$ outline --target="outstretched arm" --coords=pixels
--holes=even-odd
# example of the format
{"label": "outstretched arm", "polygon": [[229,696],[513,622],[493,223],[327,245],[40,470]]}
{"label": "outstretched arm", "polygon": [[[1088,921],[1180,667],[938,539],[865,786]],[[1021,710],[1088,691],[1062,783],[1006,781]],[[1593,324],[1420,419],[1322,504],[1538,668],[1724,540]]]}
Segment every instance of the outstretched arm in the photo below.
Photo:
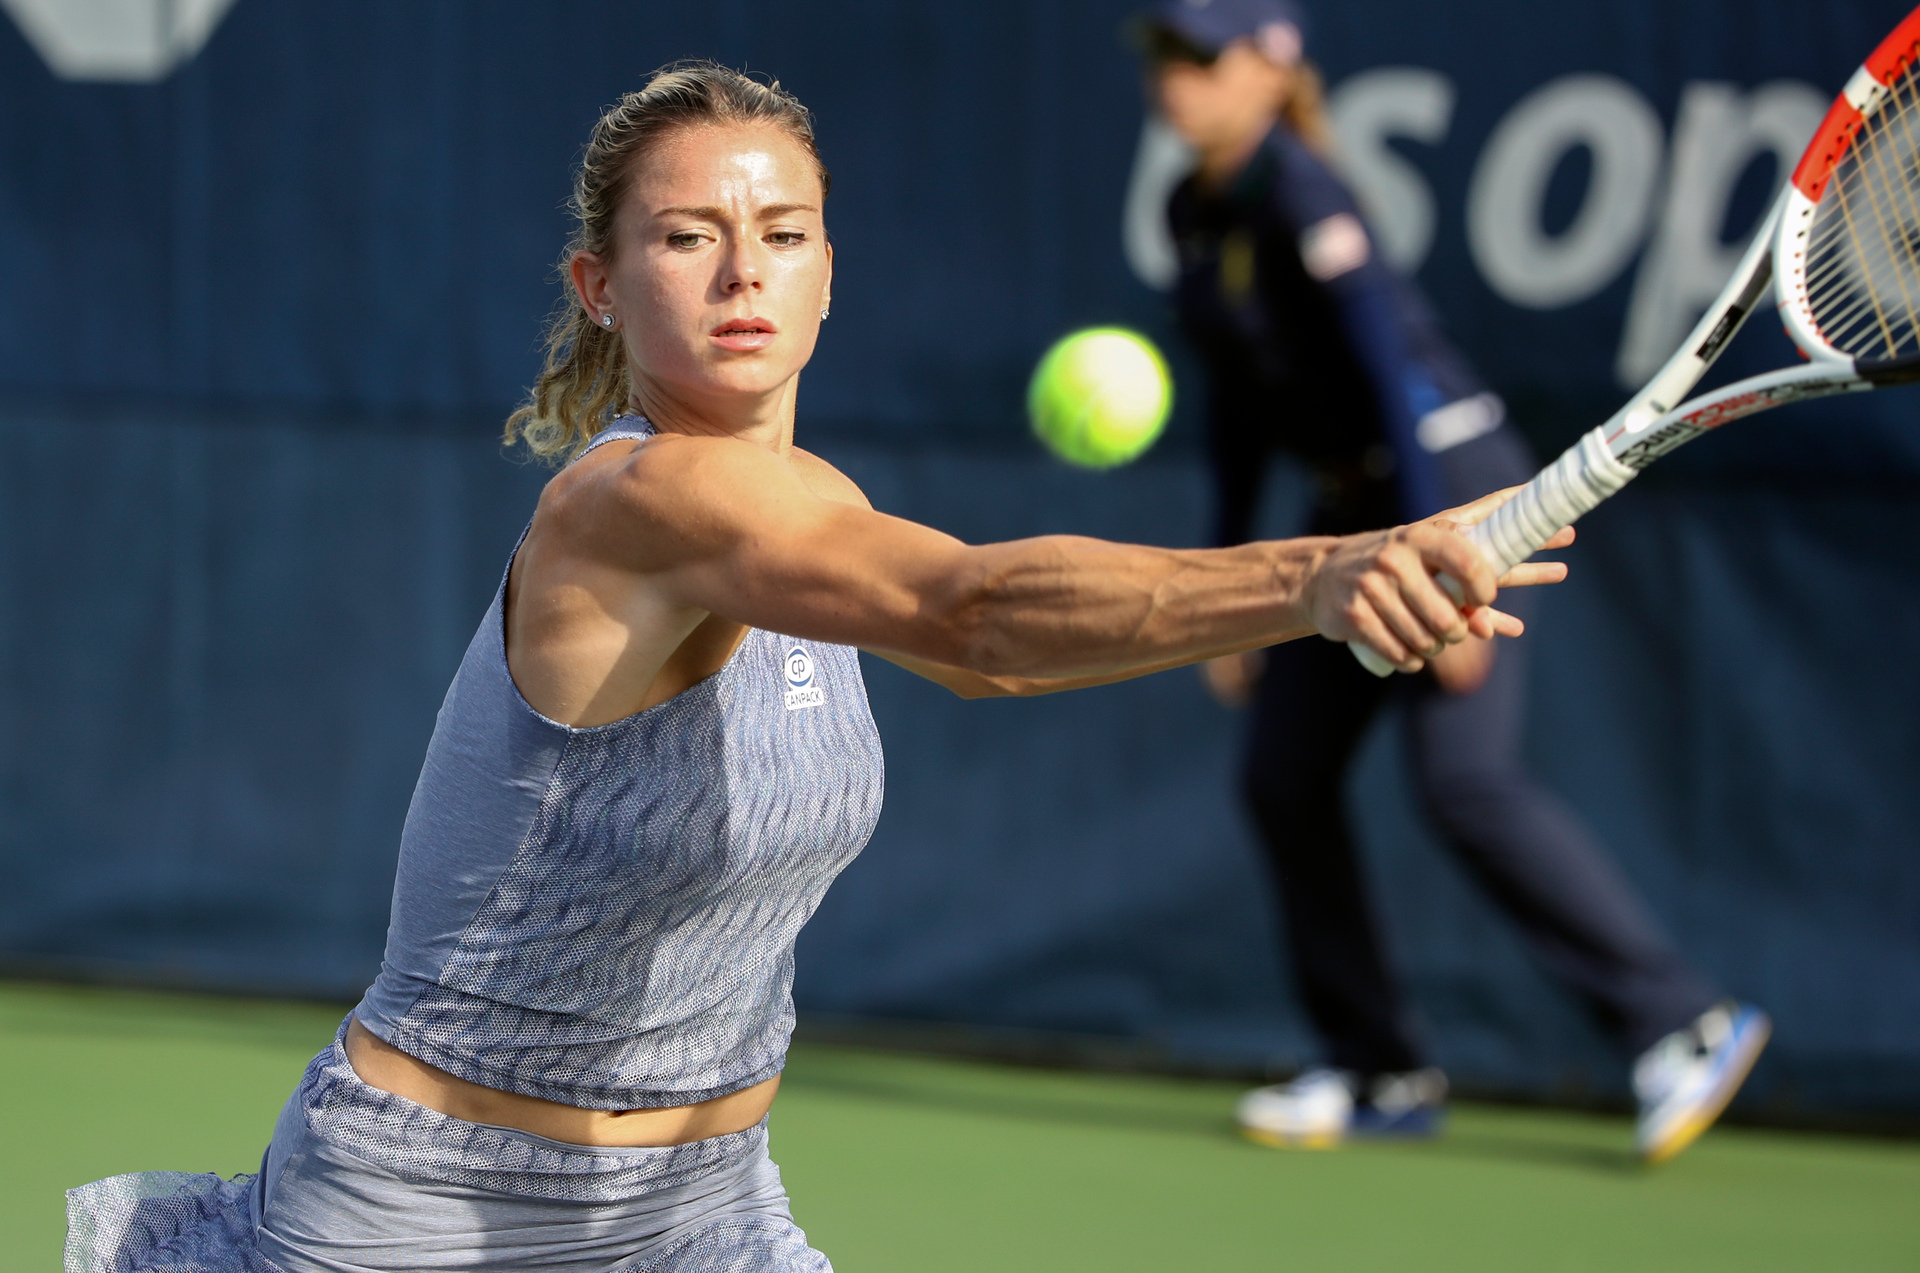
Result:
{"label": "outstretched arm", "polygon": [[[1108,684],[1263,647],[1274,642],[1261,641],[1180,657],[1104,675],[1072,677],[1038,677],[994,676],[884,651],[871,651],[966,698],[1035,696]],[[1560,582],[1567,575],[1564,563],[1523,563],[1498,580],[1501,588]],[[1498,492],[1466,506],[1443,513],[1434,522],[1459,527],[1476,524],[1520,489],[1516,487]],[[1511,616],[1488,608],[1469,616],[1469,629],[1482,640],[1493,635],[1519,636],[1525,627]],[[1575,539],[1574,527],[1563,528],[1544,548],[1557,549],[1570,545]],[[1449,657],[1480,642],[1451,646],[1445,652]]]}
{"label": "outstretched arm", "polygon": [[1449,527],[1431,522],[1363,536],[1267,542],[1220,550],[1171,550],[1059,535],[973,547],[929,528],[815,494],[786,461],[763,448],[729,439],[668,436],[653,439],[598,475],[605,484],[568,535],[588,556],[654,581],[650,588],[664,603],[806,638],[854,645],[999,678],[1110,678],[1319,632],[1339,640],[1363,640],[1403,668],[1418,669],[1425,657],[1498,619],[1478,613],[1470,620],[1432,580],[1438,571],[1458,579],[1474,611],[1493,601],[1496,580],[1475,549]]}

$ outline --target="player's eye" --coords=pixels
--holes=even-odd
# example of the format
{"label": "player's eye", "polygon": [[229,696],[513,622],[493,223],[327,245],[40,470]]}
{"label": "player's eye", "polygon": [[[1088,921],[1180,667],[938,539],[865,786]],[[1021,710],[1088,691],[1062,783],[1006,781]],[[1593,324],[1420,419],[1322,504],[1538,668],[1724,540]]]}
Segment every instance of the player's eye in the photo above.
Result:
{"label": "player's eye", "polygon": [[807,236],[804,232],[792,230],[777,230],[766,236],[769,243],[777,247],[789,247],[798,246],[806,241]]}
{"label": "player's eye", "polygon": [[699,246],[704,236],[694,231],[682,231],[669,234],[667,238],[668,244],[673,247],[685,250],[695,248]]}

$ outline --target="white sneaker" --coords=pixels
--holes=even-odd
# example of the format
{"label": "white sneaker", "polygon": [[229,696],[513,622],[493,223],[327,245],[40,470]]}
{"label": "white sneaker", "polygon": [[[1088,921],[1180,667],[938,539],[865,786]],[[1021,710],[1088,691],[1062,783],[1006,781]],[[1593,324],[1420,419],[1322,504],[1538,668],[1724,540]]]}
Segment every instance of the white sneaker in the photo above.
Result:
{"label": "white sneaker", "polygon": [[1286,1148],[1331,1148],[1345,1138],[1354,1111],[1353,1074],[1329,1068],[1313,1068],[1287,1083],[1256,1088],[1243,1095],[1236,1108],[1236,1120],[1244,1135],[1260,1144]]}
{"label": "white sneaker", "polygon": [[1715,1121],[1744,1081],[1768,1039],[1772,1025],[1766,1014],[1753,1006],[1726,1001],[1710,1009],[1688,1026],[1661,1039],[1635,1061],[1632,1083],[1640,1105],[1635,1144],[1642,1158],[1649,1163],[1666,1162],[1681,1152]]}
{"label": "white sneaker", "polygon": [[1353,1072],[1322,1067],[1307,1071],[1289,1083],[1259,1088],[1243,1095],[1235,1116],[1245,1136],[1273,1147],[1329,1148],[1349,1136],[1407,1139],[1430,1137],[1439,1132],[1444,1115],[1447,1084],[1444,1073],[1435,1068],[1379,1075],[1369,1085]]}

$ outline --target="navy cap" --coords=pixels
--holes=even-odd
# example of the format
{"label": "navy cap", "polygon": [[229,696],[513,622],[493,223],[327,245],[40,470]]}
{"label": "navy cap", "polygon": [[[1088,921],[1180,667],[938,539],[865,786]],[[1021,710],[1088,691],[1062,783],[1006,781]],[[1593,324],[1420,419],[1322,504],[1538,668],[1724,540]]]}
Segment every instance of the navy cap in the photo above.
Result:
{"label": "navy cap", "polygon": [[1141,27],[1166,29],[1207,55],[1216,55],[1237,39],[1252,38],[1268,57],[1284,65],[1300,60],[1306,24],[1304,11],[1291,0],[1160,0],[1140,16]]}

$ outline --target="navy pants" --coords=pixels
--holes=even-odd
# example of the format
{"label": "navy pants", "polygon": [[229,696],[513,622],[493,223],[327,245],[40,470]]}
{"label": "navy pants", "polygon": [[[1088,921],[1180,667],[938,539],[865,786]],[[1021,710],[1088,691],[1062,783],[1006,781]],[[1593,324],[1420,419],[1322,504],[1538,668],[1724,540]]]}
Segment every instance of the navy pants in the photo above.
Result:
{"label": "navy pants", "polygon": [[[1675,950],[1589,830],[1563,803],[1532,780],[1522,764],[1527,638],[1500,642],[1492,674],[1473,695],[1448,696],[1427,676],[1374,678],[1340,644],[1311,637],[1272,648],[1256,698],[1242,786],[1267,853],[1285,922],[1284,946],[1302,999],[1326,1045],[1329,1064],[1370,1074],[1411,1070],[1428,1064],[1411,1024],[1403,994],[1386,957],[1344,804],[1347,774],[1364,731],[1391,698],[1403,701],[1412,773],[1423,805],[1458,861],[1514,923],[1546,966],[1585,1000],[1630,1052],[1638,1052],[1707,1009],[1719,995]],[[1469,489],[1485,491],[1514,480],[1511,447],[1491,436],[1458,449],[1476,471],[1448,475]],[[1503,594],[1501,607],[1526,618],[1535,598],[1519,590]]]}

